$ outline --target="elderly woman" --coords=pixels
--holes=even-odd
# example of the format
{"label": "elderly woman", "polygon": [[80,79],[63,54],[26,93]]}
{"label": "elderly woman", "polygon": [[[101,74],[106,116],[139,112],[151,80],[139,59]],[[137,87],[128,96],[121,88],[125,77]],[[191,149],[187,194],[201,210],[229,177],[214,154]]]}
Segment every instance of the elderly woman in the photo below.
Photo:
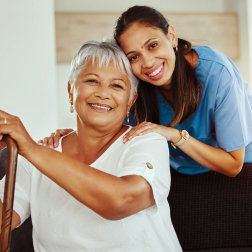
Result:
{"label": "elderly woman", "polygon": [[[182,251],[171,222],[169,208],[167,200],[170,185],[169,162],[169,153],[165,138],[155,133],[137,137],[123,145],[123,137],[131,128],[122,124],[136,98],[137,81],[131,71],[128,60],[122,51],[113,43],[92,41],[84,44],[73,60],[68,87],[71,110],[76,110],[77,130],[62,138],[57,151],[42,146],[33,141],[18,118],[0,110],[0,134],[8,134],[17,141],[19,149],[19,154],[23,156],[19,160],[14,205],[13,228],[17,227],[31,214],[33,225],[33,239],[35,251],[126,251]],[[3,197],[3,180],[0,187],[1,197]]]}

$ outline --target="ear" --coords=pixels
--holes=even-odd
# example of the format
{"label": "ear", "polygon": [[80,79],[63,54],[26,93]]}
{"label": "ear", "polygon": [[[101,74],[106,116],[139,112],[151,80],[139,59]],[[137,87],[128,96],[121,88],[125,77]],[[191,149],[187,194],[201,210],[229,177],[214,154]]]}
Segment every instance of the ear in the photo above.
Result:
{"label": "ear", "polygon": [[173,26],[169,25],[168,28],[168,35],[167,33],[168,39],[171,43],[173,48],[177,47],[178,43],[178,38],[176,34],[175,30]]}
{"label": "ear", "polygon": [[72,91],[72,87],[69,80],[68,83],[68,88],[69,100],[72,105],[73,97]]}
{"label": "ear", "polygon": [[131,100],[128,105],[127,113],[128,112],[129,112],[131,108],[135,102],[138,96],[138,94],[136,93]]}

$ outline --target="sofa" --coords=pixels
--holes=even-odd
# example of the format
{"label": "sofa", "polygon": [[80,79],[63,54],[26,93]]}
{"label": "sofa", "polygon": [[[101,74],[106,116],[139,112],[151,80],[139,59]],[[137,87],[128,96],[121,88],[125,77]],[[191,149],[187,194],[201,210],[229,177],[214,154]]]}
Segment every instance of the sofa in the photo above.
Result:
{"label": "sofa", "polygon": [[[171,168],[171,187],[168,199],[170,205],[172,221],[183,249],[183,251],[222,252],[243,252],[252,251],[252,164],[245,164],[240,174],[234,178],[230,178],[214,172],[209,172],[197,175],[185,175],[177,172]],[[32,242],[32,226],[30,217],[24,224],[12,232],[11,247],[11,252],[34,252]],[[3,149],[0,159],[0,179],[4,176],[6,163],[7,150]]]}
{"label": "sofa", "polygon": [[214,172],[209,172],[197,175],[188,175],[180,174],[171,168],[171,187],[168,199],[170,205],[172,222],[176,231],[181,244],[184,251],[228,251],[252,251],[252,164],[245,164],[239,175],[233,178]]}

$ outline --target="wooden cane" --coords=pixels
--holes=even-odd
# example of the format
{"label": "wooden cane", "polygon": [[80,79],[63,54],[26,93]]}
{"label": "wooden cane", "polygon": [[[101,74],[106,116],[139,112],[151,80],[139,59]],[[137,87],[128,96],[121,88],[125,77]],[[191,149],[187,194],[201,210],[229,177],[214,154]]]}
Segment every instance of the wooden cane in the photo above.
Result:
{"label": "wooden cane", "polygon": [[10,137],[8,135],[4,135],[3,140],[7,145],[8,154],[7,158],[6,173],[5,179],[4,198],[3,202],[2,221],[0,241],[0,252],[10,252],[11,230],[12,218],[13,208],[14,192],[15,186],[16,172],[17,162],[17,158],[18,150],[16,142]]}

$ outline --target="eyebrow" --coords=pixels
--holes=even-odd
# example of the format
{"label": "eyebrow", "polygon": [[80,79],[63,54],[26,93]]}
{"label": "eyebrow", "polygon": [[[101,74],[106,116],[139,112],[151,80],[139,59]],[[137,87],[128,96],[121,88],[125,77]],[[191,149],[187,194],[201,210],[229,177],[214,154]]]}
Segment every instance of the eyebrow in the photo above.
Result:
{"label": "eyebrow", "polygon": [[121,81],[125,83],[125,80],[118,78],[114,78],[112,79],[113,81],[117,80]]}
{"label": "eyebrow", "polygon": [[94,75],[98,77],[99,77],[99,75],[95,73],[88,73],[84,75],[86,76],[90,75]]}
{"label": "eyebrow", "polygon": [[[144,43],[141,47],[142,48],[152,40],[157,39],[155,38],[151,38],[146,41]],[[136,51],[131,51],[127,53],[126,56],[128,56],[130,54],[135,52]]]}
{"label": "eyebrow", "polygon": [[[120,78],[113,78],[111,80],[113,81],[117,80],[121,81],[125,83],[126,81]],[[101,77],[97,74],[93,73],[89,73],[84,76],[92,75],[95,75],[97,77]]]}
{"label": "eyebrow", "polygon": [[119,78],[113,78],[109,80],[113,82],[114,81],[118,81],[122,83],[123,83],[123,85],[127,86],[128,80],[126,80]]}

